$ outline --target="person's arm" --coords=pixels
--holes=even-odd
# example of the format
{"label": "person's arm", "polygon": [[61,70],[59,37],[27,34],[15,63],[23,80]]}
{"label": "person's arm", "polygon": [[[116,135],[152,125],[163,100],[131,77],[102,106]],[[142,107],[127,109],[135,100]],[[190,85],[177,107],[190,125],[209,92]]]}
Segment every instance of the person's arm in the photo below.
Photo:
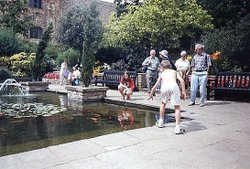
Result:
{"label": "person's arm", "polygon": [[181,92],[181,98],[186,99],[186,95],[185,86],[185,82],[184,81],[178,72],[176,72],[177,78],[180,82],[181,84],[181,90],[182,94]]}
{"label": "person's arm", "polygon": [[148,57],[143,61],[142,66],[146,66],[150,65],[151,62],[150,61],[149,57]]}
{"label": "person's arm", "polygon": [[207,61],[207,73],[209,73],[210,68],[212,65],[210,55],[209,57],[206,53]]}
{"label": "person's arm", "polygon": [[122,84],[124,83],[124,77],[122,77],[120,81],[120,84],[118,85],[120,85],[126,89],[128,89],[126,85]]}
{"label": "person's arm", "polygon": [[135,80],[131,79],[130,78],[129,87],[132,91],[134,91],[135,85],[134,86],[134,81]]}
{"label": "person's arm", "polygon": [[190,62],[188,60],[188,68],[186,74],[187,75],[189,75],[190,71]]}

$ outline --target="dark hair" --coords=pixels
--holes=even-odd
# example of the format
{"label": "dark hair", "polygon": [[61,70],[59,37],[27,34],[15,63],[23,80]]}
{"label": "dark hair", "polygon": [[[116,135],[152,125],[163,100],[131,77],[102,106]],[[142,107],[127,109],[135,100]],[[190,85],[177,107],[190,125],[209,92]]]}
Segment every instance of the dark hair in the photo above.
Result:
{"label": "dark hair", "polygon": [[127,74],[130,79],[130,75],[128,71],[125,71],[124,74]]}

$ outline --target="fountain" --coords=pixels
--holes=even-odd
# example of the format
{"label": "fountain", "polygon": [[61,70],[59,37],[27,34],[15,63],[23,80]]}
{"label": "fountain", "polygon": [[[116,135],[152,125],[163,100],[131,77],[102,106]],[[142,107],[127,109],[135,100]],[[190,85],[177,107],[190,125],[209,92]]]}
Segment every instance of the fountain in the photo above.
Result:
{"label": "fountain", "polygon": [[23,88],[21,83],[19,83],[14,79],[7,79],[1,84],[0,89],[0,97],[1,95],[0,104],[0,117],[11,117],[16,118],[27,117],[48,116],[66,111],[67,110],[66,108],[62,108],[56,105],[48,104],[44,105],[43,103],[31,102],[29,102],[23,101],[29,99],[36,97],[34,94],[29,94],[25,88]]}
{"label": "fountain", "polygon": [[21,84],[19,83],[14,79],[7,79],[4,81],[5,82],[1,84],[0,91],[0,96],[3,95],[24,95],[24,94]]}

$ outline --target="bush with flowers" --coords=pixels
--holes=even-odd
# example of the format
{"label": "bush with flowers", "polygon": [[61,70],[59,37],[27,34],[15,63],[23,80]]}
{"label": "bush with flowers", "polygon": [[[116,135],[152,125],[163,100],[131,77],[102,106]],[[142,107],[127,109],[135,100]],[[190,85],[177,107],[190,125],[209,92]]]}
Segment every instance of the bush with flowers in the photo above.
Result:
{"label": "bush with flowers", "polygon": [[211,59],[212,63],[212,68],[210,70],[211,74],[216,74],[219,70],[220,69],[219,66],[221,58],[221,52],[219,51],[217,51],[209,55]]}

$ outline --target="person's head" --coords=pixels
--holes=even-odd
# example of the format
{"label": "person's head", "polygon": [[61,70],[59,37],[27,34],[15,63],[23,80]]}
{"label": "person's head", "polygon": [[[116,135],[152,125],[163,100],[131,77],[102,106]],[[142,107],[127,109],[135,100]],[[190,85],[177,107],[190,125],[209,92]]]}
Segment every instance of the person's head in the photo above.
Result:
{"label": "person's head", "polygon": [[64,61],[66,64],[68,60],[65,56]]}
{"label": "person's head", "polygon": [[204,49],[204,45],[200,44],[196,44],[195,47],[195,52],[200,55],[201,54],[203,53]]}
{"label": "person's head", "polygon": [[129,72],[127,71],[124,72],[124,77],[125,79],[129,79],[130,77]]}
{"label": "person's head", "polygon": [[162,68],[165,69],[170,69],[171,67],[171,63],[167,60],[163,60],[161,63]]}
{"label": "person's head", "polygon": [[186,51],[182,51],[180,54],[182,58],[182,59],[186,59],[187,53]]}
{"label": "person's head", "polygon": [[159,52],[161,58],[168,59],[169,58],[168,55],[168,51],[167,50],[163,50]]}
{"label": "person's head", "polygon": [[155,57],[156,53],[157,52],[153,49],[151,50],[150,51],[150,56]]}

